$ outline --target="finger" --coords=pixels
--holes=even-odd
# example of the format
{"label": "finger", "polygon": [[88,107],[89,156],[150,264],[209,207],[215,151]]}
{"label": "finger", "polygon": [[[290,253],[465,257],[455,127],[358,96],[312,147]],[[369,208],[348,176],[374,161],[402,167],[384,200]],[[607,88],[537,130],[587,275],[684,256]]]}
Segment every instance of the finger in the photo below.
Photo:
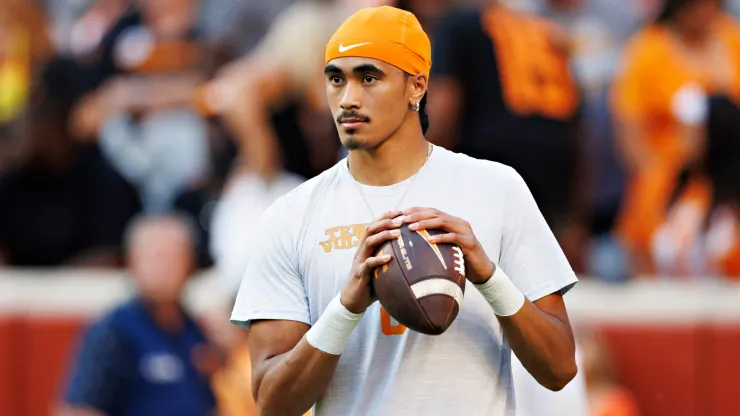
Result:
{"label": "finger", "polygon": [[363,247],[363,253],[365,257],[371,256],[376,248],[385,242],[400,237],[400,230],[396,229],[392,230],[385,230],[379,233],[373,235],[367,238]]}
{"label": "finger", "polygon": [[446,243],[461,245],[462,238],[459,234],[450,232],[450,233],[441,234],[433,235],[428,238],[428,241],[435,244]]}
{"label": "finger", "polygon": [[404,214],[402,218],[404,222],[408,224],[424,220],[440,217],[446,216],[447,215],[435,209],[427,208],[428,209],[419,210],[408,214]]}
{"label": "finger", "polygon": [[364,278],[365,277],[369,277],[374,269],[383,265],[387,264],[391,260],[392,256],[389,254],[383,254],[385,255],[371,257],[367,258],[363,263],[360,276]]}
{"label": "finger", "polygon": [[392,219],[402,215],[402,211],[398,210],[391,210],[386,212],[371,223],[374,223],[379,222],[388,219]]}
{"label": "finger", "polygon": [[365,233],[366,238],[385,230],[396,228],[400,227],[402,223],[401,217],[393,219],[385,219],[371,224],[366,228]]}
{"label": "finger", "polygon": [[429,207],[412,207],[405,209],[402,211],[403,215],[407,215],[423,211],[433,211],[436,209]]}
{"label": "finger", "polygon": [[432,229],[438,229],[445,230],[449,232],[458,233],[462,232],[460,225],[454,218],[448,217],[438,217],[430,219],[422,220],[409,224],[409,230],[416,231]]}

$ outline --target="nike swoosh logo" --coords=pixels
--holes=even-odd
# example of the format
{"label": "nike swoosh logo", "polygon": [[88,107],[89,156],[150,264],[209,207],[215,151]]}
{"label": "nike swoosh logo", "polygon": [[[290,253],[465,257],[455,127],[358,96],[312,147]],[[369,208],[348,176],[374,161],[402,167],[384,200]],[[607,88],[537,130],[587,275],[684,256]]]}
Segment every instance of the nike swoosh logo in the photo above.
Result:
{"label": "nike swoosh logo", "polygon": [[341,42],[338,49],[340,53],[342,53],[355,48],[366,45],[370,44],[372,42],[364,42],[366,43],[361,43],[352,45],[344,46]]}

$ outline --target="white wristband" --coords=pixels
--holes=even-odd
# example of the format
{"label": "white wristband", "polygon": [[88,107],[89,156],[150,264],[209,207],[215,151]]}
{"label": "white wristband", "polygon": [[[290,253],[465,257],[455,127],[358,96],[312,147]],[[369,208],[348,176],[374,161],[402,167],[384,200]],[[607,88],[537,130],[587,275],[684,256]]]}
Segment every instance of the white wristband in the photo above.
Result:
{"label": "white wristband", "polygon": [[311,346],[332,355],[341,355],[351,333],[360,321],[364,314],[355,314],[347,310],[341,302],[341,294],[338,294],[328,305],[315,324],[306,332],[306,339]]}
{"label": "white wristband", "polygon": [[495,270],[492,276],[484,283],[474,285],[479,291],[490,305],[496,315],[504,317],[513,315],[521,309],[525,302],[525,297],[500,267],[495,266]]}

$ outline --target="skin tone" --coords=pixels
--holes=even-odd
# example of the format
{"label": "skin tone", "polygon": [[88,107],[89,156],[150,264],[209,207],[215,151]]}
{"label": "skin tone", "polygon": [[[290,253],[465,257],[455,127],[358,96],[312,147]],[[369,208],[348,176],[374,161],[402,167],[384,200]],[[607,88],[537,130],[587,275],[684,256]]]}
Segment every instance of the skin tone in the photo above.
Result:
{"label": "skin tone", "polygon": [[[327,98],[343,145],[349,149],[348,163],[351,173],[360,183],[377,186],[391,185],[409,178],[423,165],[430,147],[422,132],[418,113],[411,109],[427,92],[427,74],[408,75],[399,69],[384,62],[365,58],[345,57],[330,61],[325,69]],[[311,328],[303,323],[293,321],[263,320],[253,322],[250,331],[250,345],[253,373],[252,391],[261,415],[299,414],[306,411],[322,396],[333,376],[339,357],[316,349],[307,342],[304,335]],[[370,277],[373,269],[390,261],[390,256],[372,256],[378,246],[399,235],[399,227],[405,222],[415,229],[442,228],[449,232],[438,237],[436,242],[451,242],[459,245],[465,253],[467,277],[472,283],[482,283],[492,275],[494,268],[466,221],[431,208],[416,207],[403,211],[389,211],[371,223],[357,250],[346,282],[341,292],[341,302],[352,313],[362,313],[376,300],[370,289]],[[499,319],[510,344],[527,369],[545,386],[554,390],[562,389],[576,374],[573,336],[561,296],[554,294],[532,303],[527,301],[520,311],[513,316]]]}

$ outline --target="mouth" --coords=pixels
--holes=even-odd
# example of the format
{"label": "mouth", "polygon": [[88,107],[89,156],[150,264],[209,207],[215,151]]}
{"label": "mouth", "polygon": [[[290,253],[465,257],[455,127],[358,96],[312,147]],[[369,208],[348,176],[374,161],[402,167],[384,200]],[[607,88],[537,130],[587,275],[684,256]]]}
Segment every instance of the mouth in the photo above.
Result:
{"label": "mouth", "polygon": [[350,129],[357,128],[367,123],[366,121],[358,119],[343,119],[341,120],[340,121],[340,125],[346,129]]}

